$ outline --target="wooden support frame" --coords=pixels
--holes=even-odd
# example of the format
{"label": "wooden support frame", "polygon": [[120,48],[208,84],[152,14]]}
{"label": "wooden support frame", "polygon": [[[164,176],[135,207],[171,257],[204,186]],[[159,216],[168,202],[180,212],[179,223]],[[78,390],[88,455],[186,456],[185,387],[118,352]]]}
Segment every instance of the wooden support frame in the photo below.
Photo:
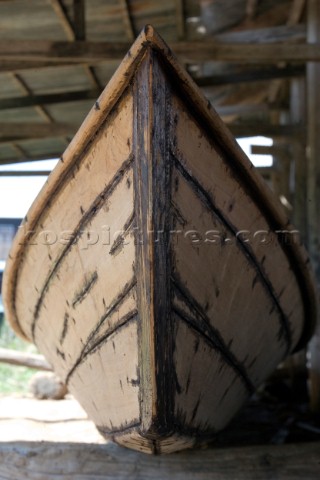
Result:
{"label": "wooden support frame", "polygon": [[[204,42],[178,42],[172,44],[172,51],[185,62],[203,62],[210,61],[243,62],[249,64],[273,64],[275,60],[273,52],[277,51],[277,62],[320,62],[320,43],[271,43],[251,44]],[[93,64],[110,60],[122,60],[130,46],[126,43],[116,42],[88,42],[38,41],[34,40],[26,41],[15,40],[10,42],[0,41],[0,66],[4,67],[10,63],[17,66],[19,62],[32,62],[33,68],[37,65],[64,64],[77,64],[82,63]]]}
{"label": "wooden support frame", "polygon": [[292,26],[298,24],[303,14],[303,12],[306,6],[306,0],[294,0],[291,9],[287,24],[288,26]]}
{"label": "wooden support frame", "polygon": [[262,145],[252,145],[251,148],[251,152],[252,154],[263,155],[271,155],[279,157],[284,156],[288,157],[288,146],[286,145],[281,146],[279,145],[274,146],[274,145],[270,146]]}
{"label": "wooden support frame", "polygon": [[176,19],[178,38],[180,40],[184,40],[185,36],[185,17],[184,0],[175,0],[176,10]]}
{"label": "wooden support frame", "polygon": [[73,0],[74,23],[73,28],[75,36],[75,40],[84,41],[86,37],[85,11],[85,0]]}
{"label": "wooden support frame", "polygon": [[[33,93],[29,86],[27,84],[20,75],[16,73],[12,73],[12,76],[20,88],[26,95],[25,99],[32,99],[33,97]],[[45,108],[39,103],[33,105],[36,111],[46,122],[50,123],[54,123],[54,121],[51,116]]]}
{"label": "wooden support frame", "polygon": [[63,28],[68,39],[68,40],[72,41],[76,40],[76,38],[74,26],[71,21],[69,17],[66,9],[62,1],[60,0],[50,0],[51,5],[60,21]]}
{"label": "wooden support frame", "polygon": [[119,2],[121,7],[123,22],[128,41],[134,41],[136,34],[133,22],[129,0],[120,0]]}
{"label": "wooden support frame", "polygon": [[[49,124],[31,123],[0,123],[0,144],[2,143],[13,142],[29,138],[42,138],[71,135],[75,133],[78,127],[77,125],[60,123]],[[273,137],[293,137],[304,138],[305,130],[303,127],[294,125],[279,125],[249,123],[247,124],[230,124],[229,127],[234,136],[239,138],[244,137],[262,135]]]}
{"label": "wooden support frame", "polygon": [[[69,102],[84,100],[94,100],[98,98],[101,92],[101,87],[96,86],[96,88],[89,90],[76,91],[56,93],[52,94],[36,95],[30,94],[29,96],[21,97],[8,98],[0,99],[0,110],[7,109],[21,108],[33,106],[39,106],[43,104],[47,105],[51,104]],[[92,84],[93,82],[93,76],[92,78]]]}
{"label": "wooden support frame", "polygon": [[157,457],[148,456],[112,445],[41,442],[7,442],[0,444],[0,477],[18,480],[35,480],[41,478],[48,480],[54,480],[59,477],[71,480],[81,479],[86,480],[116,480],[131,479],[134,471],[135,478],[158,480],[166,478],[173,478],[177,480],[204,480],[214,478],[221,480],[228,480],[232,478],[239,480],[267,480],[279,478],[283,480],[299,480],[304,477],[310,480],[316,480],[319,476],[319,465],[320,443],[315,443],[240,447],[234,448],[211,448],[204,450],[197,450]]}
{"label": "wooden support frame", "polygon": [[208,77],[194,78],[194,81],[201,87],[219,86],[220,85],[253,82],[257,82],[285,78],[300,77],[305,75],[305,67],[303,66],[289,65],[283,68],[275,66],[260,68],[246,69],[246,71],[240,72],[235,72],[223,75],[224,74],[217,75],[213,77]]}

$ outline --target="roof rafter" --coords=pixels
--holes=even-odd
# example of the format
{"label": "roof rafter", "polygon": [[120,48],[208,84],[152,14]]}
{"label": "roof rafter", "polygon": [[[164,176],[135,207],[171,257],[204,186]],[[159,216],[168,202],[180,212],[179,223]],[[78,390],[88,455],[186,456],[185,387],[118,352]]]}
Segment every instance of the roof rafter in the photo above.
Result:
{"label": "roof rafter", "polygon": [[[0,143],[8,143],[30,138],[46,138],[60,136],[64,136],[75,133],[80,125],[60,123],[56,123],[51,125],[47,124],[30,123],[24,122],[26,123],[0,123]],[[234,124],[230,124],[229,127],[232,132],[235,136],[242,137],[260,135],[264,135],[272,137],[283,137],[290,136],[301,137],[305,135],[305,130],[302,126],[292,125],[272,125],[268,123],[256,123]]]}
{"label": "roof rafter", "polygon": [[179,40],[183,40],[185,37],[185,17],[184,0],[175,0],[176,6],[176,19],[178,38]]}
{"label": "roof rafter", "polygon": [[[320,61],[320,44],[290,43],[272,43],[250,44],[206,42],[177,42],[171,46],[176,55],[186,61],[196,62],[213,61],[244,62],[249,64],[256,63],[295,62]],[[109,60],[121,60],[129,48],[128,43],[104,42],[63,42],[41,41],[0,41],[0,61],[21,62],[33,62],[33,67],[37,62],[49,64],[59,63],[66,65],[84,63],[90,64],[103,62]],[[275,50],[277,55],[275,59]]]}
{"label": "roof rafter", "polygon": [[121,8],[123,21],[128,40],[133,41],[135,40],[136,34],[131,13],[131,9],[130,7],[129,0],[120,0],[120,4]]}
{"label": "roof rafter", "polygon": [[[22,91],[26,94],[26,97],[23,97],[23,98],[32,100],[33,96],[33,92],[32,91],[25,81],[19,74],[13,72],[12,76],[15,81],[19,86]],[[50,123],[54,123],[53,119],[47,110],[39,103],[33,103],[29,106],[33,106],[38,114],[47,122]]]}
{"label": "roof rafter", "polygon": [[74,26],[70,19],[67,11],[62,1],[60,0],[50,0],[51,5],[60,21],[63,28],[68,39],[68,40],[72,41],[76,40],[76,38]]}
{"label": "roof rafter", "polygon": [[50,104],[63,103],[75,101],[88,100],[94,100],[100,95],[101,91],[100,89],[94,89],[90,90],[86,90],[67,92],[52,94],[34,95],[22,97],[16,97],[0,99],[0,109],[4,109],[21,108],[40,105],[43,104],[49,105]]}

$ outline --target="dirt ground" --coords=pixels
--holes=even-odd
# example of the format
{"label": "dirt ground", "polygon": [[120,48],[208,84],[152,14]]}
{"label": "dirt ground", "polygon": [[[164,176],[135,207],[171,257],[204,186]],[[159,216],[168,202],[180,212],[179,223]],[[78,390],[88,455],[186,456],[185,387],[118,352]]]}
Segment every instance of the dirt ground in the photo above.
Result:
{"label": "dirt ground", "polygon": [[88,419],[86,414],[77,401],[70,394],[63,400],[38,400],[32,397],[12,396],[0,396],[0,442],[23,441],[33,441],[37,442],[41,441],[62,442],[91,443],[107,443],[96,429],[93,423]]}

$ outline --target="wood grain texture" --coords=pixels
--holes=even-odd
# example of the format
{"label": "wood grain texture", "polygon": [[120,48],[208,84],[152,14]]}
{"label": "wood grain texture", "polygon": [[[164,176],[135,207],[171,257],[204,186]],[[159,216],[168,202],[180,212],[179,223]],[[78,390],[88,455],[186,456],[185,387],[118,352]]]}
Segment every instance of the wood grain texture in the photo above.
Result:
{"label": "wood grain texture", "polygon": [[107,445],[88,445],[21,442],[0,444],[0,479],[14,478],[18,480],[28,479],[33,480],[40,479],[53,480],[60,478],[91,480],[101,480],[141,478],[148,480],[161,480],[165,478],[173,478],[177,480],[206,480],[213,477],[222,480],[227,480],[234,478],[241,480],[298,480],[305,478],[316,480],[319,476],[319,459],[320,447],[319,443],[241,447],[236,448],[197,450],[193,452],[180,453],[156,458],[125,450],[111,444]]}
{"label": "wood grain texture", "polygon": [[[305,251],[292,237],[292,229],[279,206],[219,118],[178,64],[166,46],[150,27],[146,27],[82,126],[32,208],[11,252],[5,278],[4,296],[6,308],[14,328],[28,338],[34,340],[104,435],[127,447],[148,453],[168,453],[206,441],[228,422],[254,390],[286,355],[305,342],[312,329],[315,310],[314,286]],[[36,242],[40,236],[59,232],[59,241]]]}

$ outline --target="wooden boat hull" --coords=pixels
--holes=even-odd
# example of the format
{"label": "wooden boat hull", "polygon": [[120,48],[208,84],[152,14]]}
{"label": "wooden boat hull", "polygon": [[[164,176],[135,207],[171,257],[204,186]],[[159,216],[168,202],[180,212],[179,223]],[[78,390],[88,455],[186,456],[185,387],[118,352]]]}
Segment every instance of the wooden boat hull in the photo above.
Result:
{"label": "wooden boat hull", "polygon": [[12,248],[4,278],[4,297],[7,314],[16,331],[37,345],[104,435],[125,446],[146,452],[163,453],[185,448],[210,438],[227,424],[252,392],[288,354],[304,345],[312,332],[316,307],[313,281],[306,253],[298,242],[280,207],[218,117],[151,27],[145,28],[90,113],[29,212]]}

